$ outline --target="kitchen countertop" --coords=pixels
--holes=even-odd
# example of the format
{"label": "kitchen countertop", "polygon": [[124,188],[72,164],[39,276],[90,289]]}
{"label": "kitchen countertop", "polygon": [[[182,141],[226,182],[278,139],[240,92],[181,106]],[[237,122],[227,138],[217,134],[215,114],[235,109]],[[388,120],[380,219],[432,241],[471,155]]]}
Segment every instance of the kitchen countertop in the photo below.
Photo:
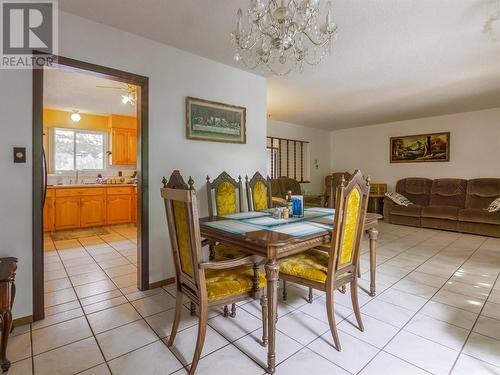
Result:
{"label": "kitchen countertop", "polygon": [[135,187],[138,185],[136,184],[123,183],[120,183],[116,184],[76,184],[54,185],[48,185],[47,188],[50,189],[57,189],[76,188],[97,188],[118,187],[125,187],[123,186]]}

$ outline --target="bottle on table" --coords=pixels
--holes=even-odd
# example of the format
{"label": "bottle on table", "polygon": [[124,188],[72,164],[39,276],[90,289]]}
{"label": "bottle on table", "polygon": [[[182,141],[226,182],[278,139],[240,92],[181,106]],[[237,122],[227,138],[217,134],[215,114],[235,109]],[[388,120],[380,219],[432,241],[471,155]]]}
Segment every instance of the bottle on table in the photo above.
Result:
{"label": "bottle on table", "polygon": [[289,216],[293,216],[293,205],[292,192],[290,191],[288,191],[287,194],[286,202],[288,210],[289,210]]}

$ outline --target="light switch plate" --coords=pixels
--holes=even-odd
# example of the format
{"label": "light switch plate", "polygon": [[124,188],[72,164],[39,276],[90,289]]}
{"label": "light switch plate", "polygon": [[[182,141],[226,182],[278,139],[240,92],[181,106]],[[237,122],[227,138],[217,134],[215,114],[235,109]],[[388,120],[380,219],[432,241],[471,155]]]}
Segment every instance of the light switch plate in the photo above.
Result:
{"label": "light switch plate", "polygon": [[14,163],[26,163],[26,148],[24,147],[14,147],[13,150],[13,155]]}

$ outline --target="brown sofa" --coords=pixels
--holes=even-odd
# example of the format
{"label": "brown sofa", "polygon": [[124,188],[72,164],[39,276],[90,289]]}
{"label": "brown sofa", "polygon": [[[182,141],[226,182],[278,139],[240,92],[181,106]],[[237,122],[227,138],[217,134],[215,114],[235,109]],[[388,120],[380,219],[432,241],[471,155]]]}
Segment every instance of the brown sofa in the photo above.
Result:
{"label": "brown sofa", "polygon": [[492,178],[484,178],[468,180],[460,179],[440,179],[432,180],[425,178],[405,178],[397,182],[395,190],[410,200],[414,204],[407,206],[399,206],[387,197],[384,201],[384,217],[389,223],[463,232],[489,236],[500,237],[500,212],[491,213],[485,210],[493,200],[500,197],[500,179]]}

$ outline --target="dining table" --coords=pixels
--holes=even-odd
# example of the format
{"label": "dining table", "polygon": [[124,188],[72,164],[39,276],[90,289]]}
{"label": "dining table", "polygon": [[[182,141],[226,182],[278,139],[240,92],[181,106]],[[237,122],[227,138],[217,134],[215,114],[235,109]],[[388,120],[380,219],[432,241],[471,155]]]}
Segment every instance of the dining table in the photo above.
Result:
{"label": "dining table", "polygon": [[[271,374],[275,373],[276,359],[276,328],[278,296],[279,265],[278,261],[282,258],[314,248],[331,240],[335,213],[335,209],[319,207],[304,208],[304,214],[299,217],[279,218],[274,215],[273,209],[243,212],[222,216],[205,217],[200,219],[200,228],[201,236],[212,241],[232,246],[241,249],[250,254],[261,256],[265,259],[265,272],[267,284],[268,314],[268,355],[267,372]],[[382,215],[367,213],[365,217],[364,230],[368,233],[370,252],[370,288],[368,292],[371,296],[375,296],[376,244],[378,236],[377,224]]]}

